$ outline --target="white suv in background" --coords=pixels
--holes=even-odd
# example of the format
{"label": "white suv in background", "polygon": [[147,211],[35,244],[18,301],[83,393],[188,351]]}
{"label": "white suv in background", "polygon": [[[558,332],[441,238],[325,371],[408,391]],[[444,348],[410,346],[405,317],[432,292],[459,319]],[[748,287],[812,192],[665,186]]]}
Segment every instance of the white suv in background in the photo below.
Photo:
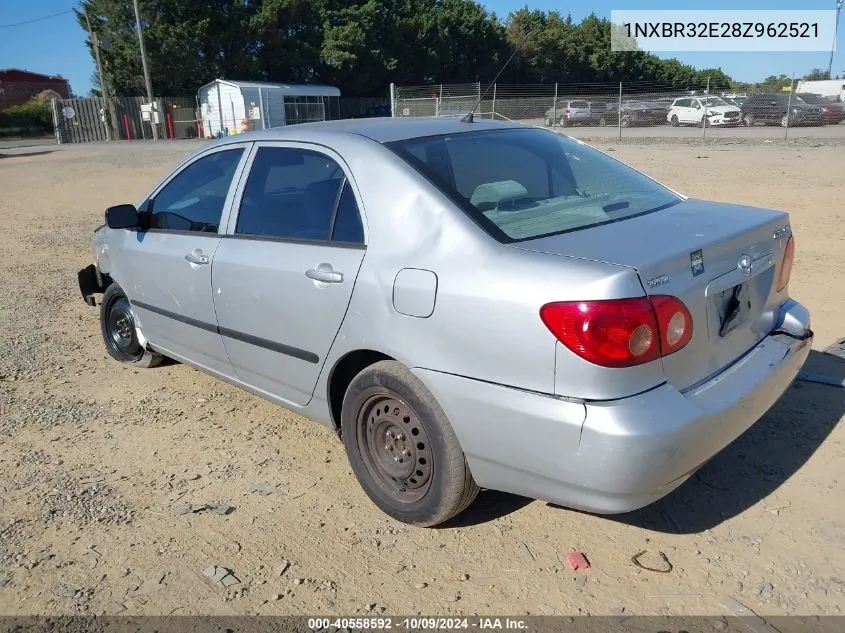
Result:
{"label": "white suv in background", "polygon": [[675,99],[672,104],[667,115],[667,120],[675,127],[682,125],[719,126],[739,125],[741,123],[740,110],[719,97],[688,97]]}

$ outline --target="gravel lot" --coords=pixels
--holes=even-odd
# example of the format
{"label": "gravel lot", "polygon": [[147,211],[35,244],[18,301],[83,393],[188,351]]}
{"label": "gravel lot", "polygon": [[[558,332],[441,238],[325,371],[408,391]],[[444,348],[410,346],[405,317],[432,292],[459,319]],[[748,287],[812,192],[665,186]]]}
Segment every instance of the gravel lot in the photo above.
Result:
{"label": "gravel lot", "polygon": [[[845,613],[845,506],[844,390],[810,383],[796,383],[768,415],[668,498],[633,515],[600,518],[509,495],[483,491],[471,511],[451,526],[431,531],[394,524],[372,506],[351,474],[342,447],[328,430],[180,364],[150,370],[132,370],[109,360],[101,342],[96,312],[77,298],[76,271],[90,262],[89,238],[107,204],[137,201],[161,174],[198,144],[187,142],[26,148],[0,151],[0,535],[0,614],[126,613],[131,614],[470,614],[475,613],[588,614],[718,614],[728,594],[762,615]],[[798,241],[791,290],[812,309],[817,351],[845,335],[845,189],[842,184],[845,147],[743,144],[644,145],[598,142],[598,146],[692,196],[789,209]],[[808,369],[842,378],[845,366],[814,353]],[[571,573],[564,558],[573,548],[585,553],[593,568]],[[662,551],[674,567],[669,574],[634,567],[630,558],[645,549],[642,564],[660,567]]]}

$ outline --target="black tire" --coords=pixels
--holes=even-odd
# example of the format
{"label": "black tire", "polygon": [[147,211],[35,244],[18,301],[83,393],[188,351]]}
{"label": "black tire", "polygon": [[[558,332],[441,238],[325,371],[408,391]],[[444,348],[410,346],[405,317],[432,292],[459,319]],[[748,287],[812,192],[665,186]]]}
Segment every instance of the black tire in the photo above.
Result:
{"label": "black tire", "polygon": [[559,127],[567,127],[568,125],[568,121],[565,116],[562,115],[559,119],[558,123]]}
{"label": "black tire", "polygon": [[425,527],[435,526],[448,520],[461,512],[472,503],[480,490],[473,479],[455,433],[439,404],[419,379],[401,364],[395,361],[381,361],[366,368],[352,380],[344,397],[341,415],[342,437],[352,469],[368,497],[384,512],[398,521]]}
{"label": "black tire", "polygon": [[133,313],[127,297],[121,287],[117,283],[113,283],[106,288],[103,295],[100,308],[100,317],[101,331],[107,352],[114,360],[140,368],[151,368],[160,364],[165,359],[162,355],[144,348],[140,344],[138,340]]}
{"label": "black tire", "polygon": [[605,117],[603,115],[599,120],[599,126],[605,127],[606,125],[607,127],[607,121]]}
{"label": "black tire", "polygon": [[621,127],[626,128],[630,127],[632,122],[630,118],[626,115],[627,116],[622,116],[621,123]]}
{"label": "black tire", "polygon": [[785,128],[789,126],[790,124],[790,118],[788,114],[789,113],[785,114],[782,114],[780,118],[779,123],[780,127]]}
{"label": "black tire", "polygon": [[671,120],[671,126],[674,127],[679,127],[679,120],[677,116],[678,115],[672,115]]}
{"label": "black tire", "polygon": [[553,126],[553,122],[551,118],[549,117],[545,117],[544,122],[545,127],[551,127]]}
{"label": "black tire", "polygon": [[754,115],[750,113],[746,113],[742,118],[742,123],[747,127],[753,127],[756,121]]}

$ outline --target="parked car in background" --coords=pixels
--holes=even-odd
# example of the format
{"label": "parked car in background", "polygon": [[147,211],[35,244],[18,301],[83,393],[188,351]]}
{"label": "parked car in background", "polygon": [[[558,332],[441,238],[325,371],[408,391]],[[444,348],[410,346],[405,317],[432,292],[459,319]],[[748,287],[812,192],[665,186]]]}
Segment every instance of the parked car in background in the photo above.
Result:
{"label": "parked car in background", "polygon": [[743,104],[747,101],[748,97],[744,95],[738,96],[730,96],[728,97],[724,96],[721,98],[727,102],[727,103],[736,107],[741,110]]}
{"label": "parked car in background", "polygon": [[353,473],[376,506],[399,521],[425,526],[438,525],[467,508],[483,486],[606,515],[635,510],[669,494],[761,417],[790,386],[808,355],[813,341],[809,312],[788,294],[794,247],[787,212],[686,198],[587,144],[528,125],[428,117],[363,119],[304,124],[242,134],[205,144],[160,181],[139,203],[110,207],[93,236],[93,262],[77,274],[82,297],[93,307],[99,295],[101,333],[107,353],[132,373],[171,357],[327,425],[342,440]]}
{"label": "parked car in background", "polygon": [[620,125],[624,127],[658,125],[665,124],[667,120],[668,105],[647,101],[622,101],[621,118],[618,103],[609,103],[606,110],[599,116],[599,125],[603,126],[610,125]]}
{"label": "parked car in background", "polygon": [[823,125],[821,108],[803,102],[799,99],[790,99],[789,93],[758,93],[750,96],[741,109],[741,115],[743,124],[750,127],[759,123],[770,125],[778,125],[782,127],[808,125]]}
{"label": "parked car in background", "polygon": [[674,100],[667,114],[668,121],[675,127],[682,125],[713,126],[735,126],[741,124],[740,109],[718,97],[710,97],[687,97]]}
{"label": "parked car in background", "polygon": [[592,123],[592,111],[591,104],[585,100],[569,100],[558,104],[556,108],[551,108],[545,112],[544,121],[546,127],[551,127],[555,124],[561,127],[579,124],[584,125],[588,125]]}
{"label": "parked car in background", "polygon": [[823,121],[826,124],[838,124],[845,120],[845,104],[833,98],[817,94],[807,93],[799,93],[794,96],[798,98],[803,102],[820,108]]}

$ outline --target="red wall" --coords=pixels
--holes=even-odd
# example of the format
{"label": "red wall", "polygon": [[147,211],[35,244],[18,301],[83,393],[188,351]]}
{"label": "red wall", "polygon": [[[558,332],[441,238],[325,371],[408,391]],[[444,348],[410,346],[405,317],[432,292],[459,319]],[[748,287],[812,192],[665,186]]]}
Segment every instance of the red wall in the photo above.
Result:
{"label": "red wall", "polygon": [[25,103],[38,93],[48,89],[53,90],[65,98],[70,98],[69,84],[66,80],[18,70],[11,70],[7,71],[0,71],[0,110]]}

